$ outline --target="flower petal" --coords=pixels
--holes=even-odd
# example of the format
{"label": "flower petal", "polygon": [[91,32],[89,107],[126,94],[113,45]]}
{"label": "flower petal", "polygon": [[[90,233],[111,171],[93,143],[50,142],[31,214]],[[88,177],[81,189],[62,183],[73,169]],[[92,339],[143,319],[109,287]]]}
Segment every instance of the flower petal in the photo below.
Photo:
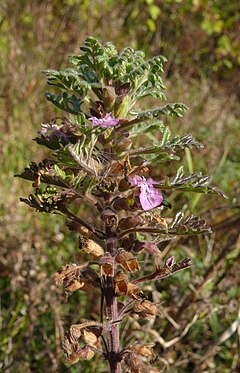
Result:
{"label": "flower petal", "polygon": [[111,117],[111,113],[108,113],[105,115],[106,116],[102,118],[92,117],[88,119],[92,122],[93,126],[99,126],[103,128],[106,128],[114,126],[118,124],[119,120]]}
{"label": "flower petal", "polygon": [[162,202],[163,201],[163,197],[159,191],[153,187],[145,184],[146,185],[141,185],[140,190],[140,197],[139,195],[141,205],[144,210],[147,211],[159,206]]}
{"label": "flower petal", "polygon": [[136,175],[134,177],[130,178],[129,179],[131,185],[134,186],[140,186],[143,182],[144,184],[144,181],[140,176]]}

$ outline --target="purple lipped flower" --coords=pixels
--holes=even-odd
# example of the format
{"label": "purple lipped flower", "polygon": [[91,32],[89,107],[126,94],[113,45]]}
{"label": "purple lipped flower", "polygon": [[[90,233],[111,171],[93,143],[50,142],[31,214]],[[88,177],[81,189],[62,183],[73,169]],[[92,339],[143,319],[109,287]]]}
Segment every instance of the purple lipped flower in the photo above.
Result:
{"label": "purple lipped flower", "polygon": [[[53,124],[42,124],[42,129],[37,132],[41,135],[47,136],[46,137],[50,140],[52,140],[54,136],[59,137],[63,137],[64,139],[64,140],[68,141],[68,136],[62,131],[63,125]],[[52,131],[48,136],[45,135],[49,132]]]}
{"label": "purple lipped flower", "polygon": [[[37,132],[40,134],[46,136],[46,138],[52,141],[54,137],[60,138],[61,137],[67,142],[69,142],[69,137],[63,130],[65,129],[66,125],[64,124],[59,125],[54,123],[55,124],[42,124],[42,129]],[[49,134],[47,133],[50,132]]]}
{"label": "purple lipped flower", "polygon": [[137,175],[132,178],[130,178],[130,182],[132,186],[136,186],[140,188],[140,196],[139,194],[140,201],[142,208],[146,211],[148,211],[156,207],[160,206],[163,200],[163,196],[162,195],[153,185],[159,183],[150,178],[148,179],[144,178],[146,177],[141,177]]}
{"label": "purple lipped flower", "polygon": [[106,116],[102,118],[92,117],[88,119],[93,123],[93,126],[99,126],[103,128],[105,128],[112,127],[118,124],[119,120],[119,119],[112,118],[111,115],[113,113],[108,113],[105,115]]}

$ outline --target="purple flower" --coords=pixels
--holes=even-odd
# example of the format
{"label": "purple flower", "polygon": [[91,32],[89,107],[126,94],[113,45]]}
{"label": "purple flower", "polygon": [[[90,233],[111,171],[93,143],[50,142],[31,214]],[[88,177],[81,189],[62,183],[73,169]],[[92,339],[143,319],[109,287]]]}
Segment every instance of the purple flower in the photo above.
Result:
{"label": "purple flower", "polygon": [[[67,134],[63,132],[64,124],[59,125],[55,124],[42,124],[42,129],[38,131],[38,133],[45,136],[51,141],[53,140],[53,136],[54,137],[60,138],[61,136],[66,142],[70,141],[68,140],[68,136]],[[51,131],[51,133],[47,135],[46,134]]]}
{"label": "purple flower", "polygon": [[132,178],[130,178],[130,182],[132,186],[136,186],[140,188],[140,197],[139,195],[141,205],[144,210],[148,211],[156,207],[160,206],[163,200],[163,196],[162,195],[157,189],[153,187],[154,184],[158,184],[159,183],[150,178],[146,179],[137,175]]}
{"label": "purple flower", "polygon": [[118,124],[119,120],[120,119],[115,119],[111,117],[111,113],[107,113],[105,116],[105,117],[102,118],[92,117],[88,119],[93,123],[93,126],[99,126],[103,128],[113,127],[114,126]]}

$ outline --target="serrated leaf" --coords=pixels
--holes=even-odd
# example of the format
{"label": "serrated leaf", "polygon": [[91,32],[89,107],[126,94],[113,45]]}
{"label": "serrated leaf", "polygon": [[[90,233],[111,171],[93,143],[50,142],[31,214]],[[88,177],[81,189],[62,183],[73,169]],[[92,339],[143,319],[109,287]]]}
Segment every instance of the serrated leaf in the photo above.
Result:
{"label": "serrated leaf", "polygon": [[207,224],[205,220],[195,216],[191,215],[187,217],[185,217],[183,213],[179,212],[172,221],[170,225],[169,224],[168,232],[172,234],[185,234],[189,235],[196,234],[207,233],[211,233],[211,228],[207,226]]}
{"label": "serrated leaf", "polygon": [[65,187],[65,184],[63,180],[65,179],[66,175],[64,171],[60,169],[60,168],[55,162],[47,160],[44,160],[38,164],[34,162],[30,163],[29,167],[26,167],[23,173],[14,175],[17,177],[32,181],[38,184],[42,183],[54,185],[61,187]]}
{"label": "serrated leaf", "polygon": [[147,133],[155,131],[162,131],[165,127],[162,121],[159,120],[152,123],[146,122],[140,123],[132,128],[129,132],[130,132],[130,137],[137,136],[143,133]]}
{"label": "serrated leaf", "polygon": [[55,95],[56,94],[46,93],[45,95],[48,101],[52,102],[55,106],[71,114],[75,114],[76,115],[80,113],[81,113],[81,106],[83,102],[83,100],[81,100],[76,96],[75,95],[69,96],[68,93],[64,92],[63,94],[59,94]]}
{"label": "serrated leaf", "polygon": [[186,106],[186,105],[179,103],[176,103],[172,104],[168,104],[163,107],[147,111],[140,113],[137,115],[137,119],[144,120],[154,119],[155,118],[161,115],[171,115],[179,117],[181,117],[183,112],[184,112],[189,109]]}
{"label": "serrated leaf", "polygon": [[63,147],[67,144],[66,140],[61,136],[62,137],[53,136],[53,138],[51,140],[47,137],[43,135],[41,135],[41,137],[34,138],[33,140],[37,142],[40,145],[42,145],[52,150],[56,150]]}
{"label": "serrated leaf", "polygon": [[227,197],[225,193],[215,186],[209,184],[211,178],[207,175],[204,175],[200,172],[184,174],[184,170],[183,167],[180,167],[177,172],[176,176],[174,178],[161,181],[156,185],[156,188],[163,189],[172,189],[184,191],[188,191],[200,193],[214,194],[218,194],[226,198]]}

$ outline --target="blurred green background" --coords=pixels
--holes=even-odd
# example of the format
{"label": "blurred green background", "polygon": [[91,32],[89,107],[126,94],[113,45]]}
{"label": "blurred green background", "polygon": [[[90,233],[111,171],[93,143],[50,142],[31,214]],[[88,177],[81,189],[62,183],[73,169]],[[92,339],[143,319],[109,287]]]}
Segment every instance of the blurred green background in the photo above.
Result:
{"label": "blurred green background", "polygon": [[[68,231],[60,217],[40,215],[19,202],[19,197],[31,193],[31,185],[20,179],[13,178],[32,160],[39,161],[47,154],[32,141],[42,121],[46,123],[58,113],[45,99],[44,92],[49,90],[41,70],[64,68],[67,64],[68,55],[76,53],[87,35],[96,36],[101,42],[112,41],[119,50],[129,45],[146,53],[147,57],[163,53],[168,59],[165,69],[168,102],[184,102],[190,109],[183,119],[172,119],[169,123],[176,134],[191,133],[206,146],[201,153],[186,153],[183,161],[186,171],[201,171],[212,175],[214,183],[228,194],[228,201],[216,196],[202,196],[194,194],[175,194],[171,196],[176,210],[184,206],[185,210],[206,218],[213,229],[213,235],[176,239],[161,249],[163,258],[171,252],[178,260],[185,256],[192,256],[194,264],[192,269],[156,284],[146,286],[145,292],[152,293],[153,300],[161,302],[161,315],[156,320],[154,327],[148,323],[141,329],[142,322],[127,320],[122,332],[126,344],[137,338],[154,341],[161,360],[166,366],[166,372],[190,372],[239,373],[240,318],[239,309],[239,268],[240,186],[239,110],[240,87],[239,83],[240,49],[240,6],[238,0],[117,0],[0,0],[0,111],[1,145],[0,202],[1,206],[0,223],[0,326],[1,330],[0,349],[0,370],[4,372],[106,372],[106,367],[97,359],[68,368],[64,366],[61,350],[61,336],[64,329],[86,317],[96,319],[99,307],[96,295],[91,293],[88,302],[85,294],[73,294],[66,303],[61,289],[55,288],[53,275],[62,265],[79,259],[76,234]],[[155,170],[156,175],[171,173],[172,167]],[[152,257],[145,257],[143,267],[152,264]],[[176,161],[175,169],[181,165]]]}

